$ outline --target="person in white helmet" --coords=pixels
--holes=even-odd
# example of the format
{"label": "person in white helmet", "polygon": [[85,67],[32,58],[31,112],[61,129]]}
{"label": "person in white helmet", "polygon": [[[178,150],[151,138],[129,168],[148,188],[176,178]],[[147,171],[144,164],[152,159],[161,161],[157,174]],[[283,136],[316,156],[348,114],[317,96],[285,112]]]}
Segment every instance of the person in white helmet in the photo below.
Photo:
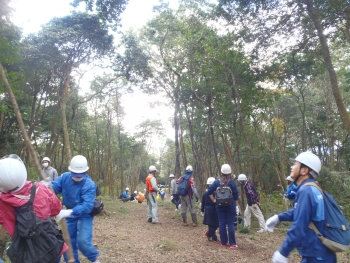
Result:
{"label": "person in white helmet", "polygon": [[294,183],[294,181],[289,175],[286,179],[287,186],[286,191],[284,194],[284,198],[289,201],[289,206],[292,207],[294,206],[294,204],[296,193],[297,186]]}
{"label": "person in white helmet", "polygon": [[197,212],[194,203],[193,196],[195,196],[196,200],[197,203],[199,199],[199,196],[196,187],[195,181],[192,175],[193,171],[193,167],[190,165],[188,165],[185,170],[185,174],[175,181],[178,185],[178,194],[179,192],[179,184],[182,180],[186,180],[187,182],[187,186],[188,192],[184,195],[180,194],[181,202],[181,213],[183,221],[183,226],[188,226],[187,219],[187,209],[190,212],[192,220],[192,226],[196,228],[198,224],[197,219]]}
{"label": "person in white helmet", "polygon": [[324,202],[322,194],[316,187],[308,186],[302,187],[307,183],[314,183],[319,175],[321,168],[321,161],[316,155],[310,152],[303,152],[294,159],[290,159],[294,163],[291,167],[291,171],[290,176],[298,187],[297,189],[294,207],[286,212],[273,216],[266,221],[266,226],[268,231],[272,232],[277,224],[281,221],[291,221],[292,224],[287,233],[286,238],[279,250],[275,252],[272,258],[272,263],[287,263],[290,252],[296,248],[302,258],[301,262],[306,263],[322,262],[327,263],[337,263],[336,254],[323,245],[314,231],[308,226],[311,221],[323,235],[325,226]]}
{"label": "person in white helmet", "polygon": [[[56,180],[51,183],[51,185],[56,194],[62,194],[63,199],[63,203],[67,209],[62,211],[56,221],[66,218],[67,225],[72,245],[75,262],[80,262],[79,257],[78,250],[91,262],[100,263],[98,258],[100,251],[95,249],[95,247],[92,242],[93,226],[93,222],[94,216],[89,215],[93,208],[96,194],[96,186],[94,182],[87,173],[88,169],[89,169],[87,159],[81,155],[77,155],[72,158],[68,169],[71,171],[62,174]],[[67,255],[65,253],[64,257],[67,263],[68,261]]]}
{"label": "person in white helmet", "polygon": [[176,180],[174,174],[170,174],[169,178],[171,179],[170,185],[171,189],[171,200],[172,202],[176,207],[175,211],[178,211],[179,207],[180,205],[181,207],[181,201],[177,192],[177,187]]}
{"label": "person in white helmet", "polygon": [[249,227],[250,227],[251,223],[251,214],[253,214],[258,220],[260,228],[261,229],[256,232],[263,233],[261,232],[266,232],[265,225],[265,220],[260,207],[259,202],[260,202],[258,192],[257,192],[255,187],[252,182],[248,181],[248,180],[245,174],[240,174],[237,179],[240,184],[243,185],[244,190],[247,200],[247,204],[246,208],[244,212],[244,226]]}
{"label": "person in white helmet", "polygon": [[126,187],[124,192],[122,194],[122,201],[125,202],[129,201],[130,200],[129,189],[130,188]]}
{"label": "person in white helmet", "polygon": [[[232,180],[232,171],[230,165],[226,164],[223,164],[220,171],[221,176],[220,179],[217,179],[209,186],[208,191],[209,198],[216,204],[216,212],[217,212],[219,223],[219,230],[220,236],[221,246],[227,248],[227,247],[233,250],[238,249],[235,237],[235,230],[234,226],[236,215],[240,214],[239,213],[239,207],[238,202],[239,196],[237,186],[234,180]],[[229,206],[223,207],[218,206],[216,203],[216,199],[214,196],[214,192],[220,187],[226,187],[231,189],[232,198],[231,202]]]}
{"label": "person in white helmet", "polygon": [[152,164],[149,168],[149,174],[147,178],[146,179],[146,192],[145,196],[148,200],[147,205],[148,203],[148,221],[149,223],[158,224],[160,223],[157,217],[158,207],[157,199],[157,195],[160,191],[160,190],[157,185],[156,175],[157,171],[156,167]]}
{"label": "person in white helmet", "polygon": [[[205,235],[208,241],[218,242],[218,237],[217,239],[216,231],[219,226],[219,222],[216,210],[216,207],[215,202],[213,202],[210,198],[207,190],[206,191],[202,196],[201,209],[201,214],[204,218],[203,219],[203,224],[208,225],[208,229]],[[211,184],[215,181],[215,177],[209,177],[207,180],[207,189],[208,189]],[[215,191],[214,193],[214,198],[215,196]]]}
{"label": "person in white helmet", "polygon": [[[27,181],[27,171],[21,159],[15,154],[10,155],[0,159],[0,225],[2,225],[7,233],[13,238],[15,229],[15,221],[16,219],[14,211],[14,207],[18,207],[27,203],[29,199],[32,187],[32,182]],[[47,188],[44,184],[37,182],[36,185],[36,193],[33,204],[34,211],[37,217],[43,220],[47,219],[53,216],[59,215],[62,208],[61,202],[54,193]],[[62,254],[68,250],[68,246],[64,243],[61,254],[54,263],[60,262]]]}
{"label": "person in white helmet", "polygon": [[[48,157],[44,157],[42,160],[43,172],[47,179],[47,183],[48,181],[50,183],[58,178],[58,174],[56,169],[51,166],[51,161]],[[38,181],[40,181],[43,179],[40,177],[38,177]]]}

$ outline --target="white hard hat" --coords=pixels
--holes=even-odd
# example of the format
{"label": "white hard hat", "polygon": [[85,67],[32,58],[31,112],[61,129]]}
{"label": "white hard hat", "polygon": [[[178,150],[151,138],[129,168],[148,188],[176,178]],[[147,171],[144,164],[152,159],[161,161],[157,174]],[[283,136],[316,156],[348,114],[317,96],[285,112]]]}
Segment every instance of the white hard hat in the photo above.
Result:
{"label": "white hard hat", "polygon": [[137,194],[137,191],[135,189],[134,194]]}
{"label": "white hard hat", "polygon": [[247,178],[245,174],[239,174],[238,178],[236,179],[239,181],[247,181]]}
{"label": "white hard hat", "polygon": [[13,154],[10,155],[0,160],[0,191],[3,192],[14,191],[14,192],[19,190],[22,189],[27,179],[27,171],[22,161],[17,155]]}
{"label": "white hard hat", "polygon": [[193,171],[193,167],[190,165],[189,164],[186,168],[187,173],[188,172],[192,172]]}
{"label": "white hard hat", "polygon": [[149,168],[149,172],[157,171],[156,167],[153,165],[152,164]]}
{"label": "white hard hat", "polygon": [[207,185],[211,185],[215,180],[215,178],[213,177],[209,177],[207,180]]}
{"label": "white hard hat", "polygon": [[46,161],[50,162],[50,159],[48,157],[44,157],[42,160],[42,162]]}
{"label": "white hard hat", "polygon": [[290,177],[292,176],[288,176],[285,180],[287,181],[294,182],[294,180]]}
{"label": "white hard hat", "polygon": [[299,154],[295,159],[289,159],[294,162],[296,161],[302,164],[303,164],[313,170],[313,171],[309,172],[311,173],[309,174],[315,178],[317,178],[321,169],[321,162],[318,156],[309,151]]}
{"label": "white hard hat", "polygon": [[224,174],[231,174],[232,171],[230,165],[226,164],[223,164],[221,168],[221,173]]}
{"label": "white hard hat", "polygon": [[73,157],[68,168],[71,172],[78,173],[82,173],[86,172],[89,168],[87,164],[87,160],[84,156],[80,155],[77,155]]}
{"label": "white hard hat", "polygon": [[128,186],[125,190],[128,191],[129,191],[129,190]]}
{"label": "white hard hat", "polygon": [[170,176],[170,178],[174,178],[174,174],[170,174],[169,178]]}

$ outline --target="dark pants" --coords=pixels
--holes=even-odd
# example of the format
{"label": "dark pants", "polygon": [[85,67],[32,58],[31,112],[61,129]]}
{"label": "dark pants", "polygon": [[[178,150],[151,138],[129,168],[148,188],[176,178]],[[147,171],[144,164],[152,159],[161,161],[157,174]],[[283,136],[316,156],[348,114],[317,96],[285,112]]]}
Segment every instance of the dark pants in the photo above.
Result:
{"label": "dark pants", "polygon": [[216,231],[217,227],[210,225],[208,225],[208,233],[209,239],[210,237],[213,241],[217,241]]}
{"label": "dark pants", "polygon": [[232,205],[231,207],[226,207],[222,208],[217,206],[216,209],[219,221],[219,229],[221,244],[223,244],[236,245],[235,234],[234,224],[235,220],[235,206]]}
{"label": "dark pants", "polygon": [[173,194],[172,204],[173,203],[174,203],[176,207],[177,210],[180,203],[181,205],[181,201],[178,194]]}

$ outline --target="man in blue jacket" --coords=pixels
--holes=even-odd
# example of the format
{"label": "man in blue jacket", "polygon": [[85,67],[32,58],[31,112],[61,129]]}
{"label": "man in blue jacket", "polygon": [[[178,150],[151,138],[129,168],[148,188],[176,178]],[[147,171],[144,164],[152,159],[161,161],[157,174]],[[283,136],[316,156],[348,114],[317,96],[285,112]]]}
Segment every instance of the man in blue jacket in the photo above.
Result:
{"label": "man in blue jacket", "polygon": [[322,194],[316,187],[308,186],[302,187],[309,182],[315,183],[315,180],[318,176],[321,169],[321,161],[316,155],[310,152],[303,152],[294,159],[291,159],[294,163],[292,167],[290,176],[298,187],[295,200],[294,208],[278,215],[274,215],[266,221],[266,226],[268,231],[273,232],[275,226],[281,221],[292,221],[292,226],[288,231],[285,239],[280,249],[275,252],[272,258],[272,263],[287,263],[290,252],[296,247],[302,258],[302,263],[337,263],[336,254],[323,245],[313,230],[308,227],[311,220],[323,235],[325,226],[325,219],[324,202]]}
{"label": "man in blue jacket", "polygon": [[292,206],[293,208],[296,195],[296,191],[297,187],[294,183],[294,180],[290,177],[292,176],[288,176],[286,179],[287,185],[288,185],[286,191],[284,195],[284,198],[289,200],[289,204],[291,208]]}
{"label": "man in blue jacket", "polygon": [[129,201],[130,199],[129,190],[128,186],[122,194],[122,201],[125,202]]}
{"label": "man in blue jacket", "polygon": [[[56,217],[57,221],[67,217],[66,221],[71,241],[75,259],[75,263],[80,263],[78,253],[78,249],[90,262],[99,263],[98,256],[100,251],[96,250],[92,242],[93,218],[90,214],[93,208],[96,194],[96,185],[86,172],[89,168],[87,164],[87,160],[83,155],[78,155],[73,157],[68,168],[71,171],[64,173],[55,180],[51,184],[56,194],[62,193],[63,203],[66,206],[67,210],[62,210],[60,214]],[[64,255],[66,262],[68,262],[66,255]]]}

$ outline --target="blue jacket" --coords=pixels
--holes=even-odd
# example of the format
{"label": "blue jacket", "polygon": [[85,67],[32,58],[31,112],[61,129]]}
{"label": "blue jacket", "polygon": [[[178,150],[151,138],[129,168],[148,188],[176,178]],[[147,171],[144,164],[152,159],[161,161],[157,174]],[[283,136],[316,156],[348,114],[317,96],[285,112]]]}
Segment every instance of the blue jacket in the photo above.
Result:
{"label": "blue jacket", "polygon": [[124,191],[122,194],[122,198],[129,198],[130,196],[127,191]]}
{"label": "blue jacket", "polygon": [[81,216],[84,214],[88,214],[92,211],[96,194],[96,186],[92,179],[86,174],[85,178],[82,181],[78,182],[73,181],[71,174],[71,172],[64,173],[51,183],[52,187],[56,194],[62,193],[63,203],[67,209],[72,209],[73,211],[72,216]]}
{"label": "blue jacket", "polygon": [[286,194],[288,199],[295,199],[296,196],[297,186],[293,183],[287,187],[285,194]]}
{"label": "blue jacket", "polygon": [[294,208],[278,215],[280,221],[292,221],[292,226],[288,231],[285,239],[279,251],[283,256],[287,257],[294,248],[296,248],[301,256],[310,257],[321,257],[325,259],[332,255],[332,252],[321,243],[313,230],[308,227],[311,220],[321,233],[324,234],[325,219],[324,202],[323,197],[319,190],[315,187],[309,186],[302,187],[306,182],[314,182],[314,179],[307,179],[300,184],[297,188],[297,192],[295,200]]}
{"label": "blue jacket", "polygon": [[[233,197],[233,201],[231,207],[235,207],[236,206],[236,202],[239,198],[238,190],[236,184],[233,180],[229,180],[228,184],[226,185],[229,186],[231,188]],[[208,196],[213,194],[220,185],[220,179],[216,179],[209,187],[207,192],[208,194]]]}

